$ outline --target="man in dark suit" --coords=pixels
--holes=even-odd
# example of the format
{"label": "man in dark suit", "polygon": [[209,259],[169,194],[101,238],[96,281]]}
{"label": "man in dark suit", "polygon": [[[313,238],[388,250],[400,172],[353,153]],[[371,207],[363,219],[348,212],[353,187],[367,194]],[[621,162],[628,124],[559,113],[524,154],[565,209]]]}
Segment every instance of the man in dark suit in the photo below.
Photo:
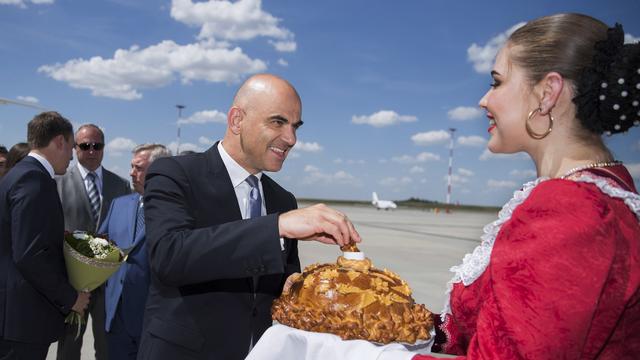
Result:
{"label": "man in dark suit", "polygon": [[2,145],[0,145],[0,179],[2,179],[3,175],[6,173],[7,169],[7,159],[8,151],[6,147]]}
{"label": "man in dark suit", "polygon": [[106,234],[122,249],[130,249],[126,263],[120,267],[116,273],[107,280],[105,291],[106,315],[106,326],[109,360],[136,360],[139,345],[145,304],[148,292],[150,272],[145,241],[144,214],[142,196],[144,192],[144,183],[147,170],[150,164],[158,158],[171,156],[170,152],[165,146],[158,144],[144,144],[134,147],[130,173],[135,193],[116,198],[112,202],[107,216],[100,227],[99,233]]}
{"label": "man in dark suit", "polygon": [[287,275],[300,271],[296,239],[315,239],[323,242],[341,245],[361,240],[346,216],[321,204],[300,210],[293,195],[274,182],[262,171],[279,171],[288,153],[296,141],[296,131],[301,124],[301,101],[295,89],[286,81],[273,75],[261,74],[250,77],[238,90],[227,116],[228,125],[224,138],[203,153],[159,159],[148,170],[145,191],[145,212],[151,279],[138,358],[143,360],[184,359],[243,359],[262,334],[272,323],[270,309],[272,302],[280,294]]}
{"label": "man in dark suit", "polygon": [[[63,177],[57,179],[58,183],[58,190],[63,208],[65,224],[65,229],[70,231],[79,230],[95,232],[98,228],[106,214],[113,199],[131,192],[129,182],[109,171],[102,166],[105,142],[104,134],[100,128],[92,123],[80,126],[75,135],[75,148],[78,161],[77,165],[71,167]],[[105,329],[104,286],[100,286],[92,292],[92,298],[88,309],[91,316],[96,360],[104,360],[108,359]],[[76,326],[67,326],[66,333],[58,342],[57,360],[79,360],[82,343],[82,336],[86,329],[86,325],[81,328],[81,335],[76,339]]]}
{"label": "man in dark suit", "polygon": [[32,150],[28,155],[7,173],[0,183],[0,359],[45,359],[49,345],[59,337],[63,329],[65,316],[72,310],[82,314],[89,301],[89,293],[78,293],[68,282],[62,250],[64,231],[63,215],[53,176],[64,174],[72,156],[73,132],[70,122],[55,112],[46,112],[36,116],[28,125],[28,140]]}

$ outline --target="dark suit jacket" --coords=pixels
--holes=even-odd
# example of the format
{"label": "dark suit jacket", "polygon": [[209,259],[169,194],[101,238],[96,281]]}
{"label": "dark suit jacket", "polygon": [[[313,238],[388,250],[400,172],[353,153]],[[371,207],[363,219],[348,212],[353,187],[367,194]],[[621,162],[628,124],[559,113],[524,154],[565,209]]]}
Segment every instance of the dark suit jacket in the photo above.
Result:
{"label": "dark suit jacket", "polygon": [[77,230],[92,231],[96,231],[99,227],[106,215],[112,200],[117,197],[132,193],[129,182],[103,167],[102,171],[103,177],[101,193],[103,197],[99,220],[96,225],[92,215],[90,202],[78,165],[74,164],[68,170],[64,176],[56,178],[59,193],[63,208],[65,225],[65,229],[71,231]]}
{"label": "dark suit jacket", "polygon": [[108,279],[105,290],[106,330],[109,331],[117,309],[121,314],[127,333],[133,336],[140,336],[142,328],[142,321],[148,292],[150,271],[145,243],[145,228],[135,230],[140,197],[139,193],[135,193],[117,198],[113,200],[107,216],[99,229],[98,234],[106,234],[122,249],[134,248],[129,254],[126,262],[119,268],[117,272]]}
{"label": "dark suit jacket", "polygon": [[[229,175],[219,154],[216,144],[204,153],[155,160],[148,170],[144,197],[147,240],[151,270],[151,283],[146,307],[141,344],[138,359],[242,359],[247,355],[252,337],[255,343],[266,329],[272,324],[270,308],[274,299],[280,295],[284,282],[289,274],[300,271],[296,240],[285,239],[285,251],[281,251],[278,227],[278,214],[298,207],[294,197],[264,174],[261,179],[267,212],[266,216],[243,220]],[[258,286],[255,290],[252,276],[259,276]]]}
{"label": "dark suit jacket", "polygon": [[35,158],[27,156],[14,167],[0,182],[0,337],[9,340],[31,343],[48,344],[57,340],[63,329],[65,315],[69,313],[77,297],[77,293],[68,281],[62,250],[64,231],[64,220],[55,182],[43,166]]}

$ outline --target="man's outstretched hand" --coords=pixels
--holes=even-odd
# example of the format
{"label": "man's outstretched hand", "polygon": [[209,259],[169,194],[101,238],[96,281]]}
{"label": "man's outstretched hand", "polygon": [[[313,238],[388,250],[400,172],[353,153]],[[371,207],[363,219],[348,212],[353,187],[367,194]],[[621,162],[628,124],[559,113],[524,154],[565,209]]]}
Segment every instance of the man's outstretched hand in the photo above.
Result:
{"label": "man's outstretched hand", "polygon": [[360,236],[346,215],[323,204],[317,204],[310,207],[294,210],[284,213],[279,216],[279,228],[280,236],[290,238],[294,238],[300,240],[314,240],[328,244],[336,244],[341,246],[353,243],[357,243],[361,242]]}

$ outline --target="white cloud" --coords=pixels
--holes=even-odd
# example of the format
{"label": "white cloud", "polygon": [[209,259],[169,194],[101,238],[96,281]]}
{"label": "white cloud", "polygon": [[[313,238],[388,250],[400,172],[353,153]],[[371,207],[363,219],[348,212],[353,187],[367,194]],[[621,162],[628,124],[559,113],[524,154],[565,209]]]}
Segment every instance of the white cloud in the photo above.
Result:
{"label": "white cloud", "polygon": [[295,145],[293,149],[306,152],[319,152],[323,150],[323,148],[319,143],[315,142],[306,142],[298,140]]}
{"label": "white cloud", "polygon": [[226,114],[217,110],[204,110],[195,113],[189,117],[178,120],[178,124],[195,124],[216,123],[220,123],[224,124],[227,122],[227,118]]}
{"label": "white cloud", "polygon": [[0,5],[13,5],[17,6],[21,8],[26,8],[28,3],[37,4],[35,5],[42,4],[53,4],[55,0],[4,0],[0,0]]}
{"label": "white cloud", "polygon": [[426,170],[422,167],[418,166],[414,166],[409,169],[409,172],[413,174],[420,173],[424,173],[425,171]]}
{"label": "white cloud", "polygon": [[486,145],[487,141],[486,139],[480,136],[474,135],[472,136],[462,136],[457,139],[457,141],[458,145],[462,146],[477,147],[481,147]]}
{"label": "white cloud", "polygon": [[477,107],[468,107],[460,106],[448,111],[448,117],[453,120],[463,121],[470,120],[477,118],[483,115],[483,111]]}
{"label": "white cloud", "polygon": [[370,125],[376,127],[381,127],[388,126],[403,122],[413,122],[417,121],[417,117],[410,115],[400,115],[394,111],[386,110],[382,110],[370,115],[355,116],[357,115],[352,116],[352,122],[356,124],[365,124]]}
{"label": "white cloud", "polygon": [[427,152],[422,152],[415,156],[407,155],[396,156],[391,158],[391,161],[398,163],[409,164],[414,163],[418,163],[430,161],[437,161],[441,159],[439,155]]}
{"label": "white cloud", "polygon": [[211,145],[215,144],[216,141],[212,139],[210,139],[204,136],[200,136],[198,140],[199,143],[203,145],[211,146]]}
{"label": "white cloud", "polygon": [[107,143],[106,150],[109,155],[116,156],[121,156],[125,152],[129,152],[133,150],[133,149],[138,144],[131,139],[122,137],[117,137]]}
{"label": "white cloud", "polygon": [[412,183],[412,179],[408,177],[387,177],[380,180],[378,184],[385,186],[390,186],[394,187],[399,186],[405,186]]}
{"label": "white cloud", "polygon": [[636,37],[631,34],[627,33],[626,33],[624,37],[624,43],[627,44],[636,43],[640,42],[640,37]]}
{"label": "white cloud", "polygon": [[420,145],[424,146],[438,144],[443,143],[449,140],[451,136],[448,131],[442,130],[438,130],[436,131],[432,131],[414,134],[411,138],[415,145]]}
{"label": "white cloud", "polygon": [[21,101],[32,103],[38,103],[39,101],[40,100],[35,97],[31,96],[17,96],[17,99]]}
{"label": "white cloud", "polygon": [[200,27],[199,39],[217,38],[229,40],[249,40],[261,36],[278,40],[269,42],[279,51],[295,51],[296,47],[293,32],[279,25],[281,20],[266,12],[261,9],[261,0],[240,0],[235,2],[225,1],[192,2],[191,0],[172,0],[171,16],[178,21],[194,27]]}
{"label": "white cloud", "polygon": [[524,152],[512,154],[494,153],[492,153],[489,149],[485,149],[481,155],[480,154],[479,160],[486,161],[486,160],[499,159],[518,160],[529,159],[529,156],[525,153]]}
{"label": "white cloud", "polygon": [[276,62],[281,66],[284,67],[288,67],[288,65],[289,65],[287,61],[281,58]]}
{"label": "white cloud", "polygon": [[37,70],[56,80],[66,82],[72,87],[91,90],[93,95],[128,100],[141,99],[140,89],[163,87],[178,78],[184,83],[189,83],[194,80],[201,80],[209,82],[237,82],[245,75],[264,71],[267,67],[262,60],[249,58],[239,47],[229,48],[224,44],[208,41],[184,45],[179,45],[170,40],[165,40],[157,44],[143,49],[135,45],[127,49],[119,49],[115,51],[113,58],[106,59],[98,56],[87,59],[72,59],[63,64],[43,65]]}
{"label": "white cloud", "polygon": [[[461,184],[468,183],[469,181],[469,179],[467,177],[460,174],[452,174],[451,177],[452,184]],[[448,182],[448,175],[445,175],[443,178],[446,181],[444,182]]]}
{"label": "white cloud", "polygon": [[[469,183],[471,177],[474,176],[474,172],[470,170],[463,168],[458,168],[456,173],[452,173],[451,178],[452,184],[457,185],[459,185]],[[443,176],[444,181],[448,183],[448,174]]]}
{"label": "white cloud", "polygon": [[516,182],[504,180],[499,180],[489,179],[487,182],[487,186],[490,188],[496,189],[501,188],[508,188],[515,189],[517,186]]}
{"label": "white cloud", "polygon": [[470,170],[463,168],[458,168],[457,171],[461,176],[469,177],[474,176],[474,172]]}
{"label": "white cloud", "polygon": [[513,170],[508,174],[511,176],[520,179],[532,179],[537,177],[537,174],[535,170],[529,169],[525,169],[527,170]]}
{"label": "white cloud", "polygon": [[490,72],[496,55],[511,34],[520,27],[527,23],[524,22],[520,22],[502,33],[490,39],[485,46],[480,46],[474,43],[467,49],[467,55],[468,61],[473,63],[475,71],[479,73],[488,73]]}
{"label": "white cloud", "polygon": [[337,158],[333,160],[334,163],[339,164],[355,165],[355,164],[359,165],[363,165],[366,164],[366,161],[362,159],[347,159]]}
{"label": "white cloud", "polygon": [[295,52],[297,48],[297,45],[295,41],[271,41],[270,39],[269,43],[273,45],[276,50],[282,52]]}
{"label": "white cloud", "polygon": [[207,149],[205,149],[201,147],[196,144],[190,143],[180,143],[179,151],[177,151],[177,143],[178,142],[174,141],[167,145],[168,150],[169,148],[173,154],[178,154],[183,151],[190,151],[201,152]]}
{"label": "white cloud", "polygon": [[319,168],[316,167],[312,165],[306,165],[304,169],[305,172],[318,172],[320,171]]}
{"label": "white cloud", "polygon": [[625,165],[632,177],[638,181],[640,181],[640,163],[631,163],[629,164],[625,164]]}
{"label": "white cloud", "polygon": [[334,173],[324,173],[314,166],[310,165],[305,166],[305,171],[309,174],[303,178],[302,182],[305,184],[311,184],[320,183],[324,185],[330,185],[334,184],[349,185],[358,186],[360,183],[354,176],[346,172],[341,170]]}

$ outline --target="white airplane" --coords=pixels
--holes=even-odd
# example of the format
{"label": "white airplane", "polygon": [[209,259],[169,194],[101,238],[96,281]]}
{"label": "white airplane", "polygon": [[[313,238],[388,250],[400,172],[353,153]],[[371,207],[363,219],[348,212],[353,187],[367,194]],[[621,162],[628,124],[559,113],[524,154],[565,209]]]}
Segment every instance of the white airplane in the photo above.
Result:
{"label": "white airplane", "polygon": [[397,205],[392,201],[388,200],[380,200],[378,197],[376,192],[372,192],[372,203],[378,210],[382,209],[387,210],[392,209],[396,209]]}

